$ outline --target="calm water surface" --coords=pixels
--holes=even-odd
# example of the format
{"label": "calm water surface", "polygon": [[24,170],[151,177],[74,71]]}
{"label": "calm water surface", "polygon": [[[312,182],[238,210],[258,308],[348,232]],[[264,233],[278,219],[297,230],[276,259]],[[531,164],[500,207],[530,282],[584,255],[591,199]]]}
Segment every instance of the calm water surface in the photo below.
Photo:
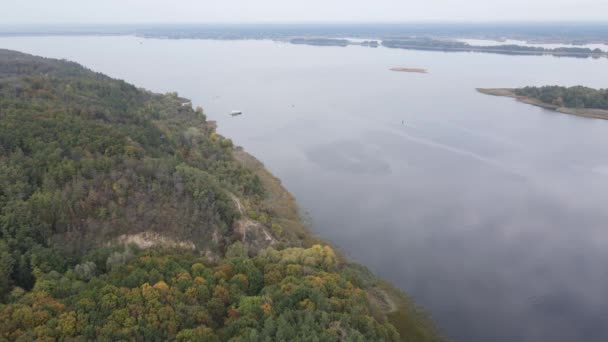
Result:
{"label": "calm water surface", "polygon": [[[24,37],[0,39],[0,47],[74,60],[94,69],[158,92],[175,91],[204,107],[209,117],[219,122],[219,130],[262,160],[291,190],[312,219],[313,229],[352,257],[407,291],[431,313],[445,335],[454,341],[606,341],[608,332],[608,122],[554,113],[506,99],[478,94],[475,87],[508,87],[551,84],[608,87],[608,60],[393,50],[383,48],[298,46],[266,41],[142,40],[134,37]],[[406,74],[387,71],[392,67],[427,67],[429,74]],[[245,114],[234,119],[227,114],[232,110],[242,110]]]}

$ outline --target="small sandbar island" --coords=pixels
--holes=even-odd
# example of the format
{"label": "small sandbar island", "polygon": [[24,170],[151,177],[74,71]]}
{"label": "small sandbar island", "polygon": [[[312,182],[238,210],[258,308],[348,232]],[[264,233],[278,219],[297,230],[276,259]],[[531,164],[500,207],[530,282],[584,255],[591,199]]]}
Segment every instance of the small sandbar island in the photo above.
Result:
{"label": "small sandbar island", "polygon": [[580,86],[571,87],[551,86],[545,86],[541,87],[507,88],[477,88],[478,92],[489,95],[511,97],[516,99],[521,102],[562,113],[584,117],[608,120],[608,89],[596,89]]}
{"label": "small sandbar island", "polygon": [[425,69],[421,68],[410,68],[396,67],[392,67],[394,68],[390,68],[390,71],[398,72],[413,73],[421,73],[425,74],[429,72]]}

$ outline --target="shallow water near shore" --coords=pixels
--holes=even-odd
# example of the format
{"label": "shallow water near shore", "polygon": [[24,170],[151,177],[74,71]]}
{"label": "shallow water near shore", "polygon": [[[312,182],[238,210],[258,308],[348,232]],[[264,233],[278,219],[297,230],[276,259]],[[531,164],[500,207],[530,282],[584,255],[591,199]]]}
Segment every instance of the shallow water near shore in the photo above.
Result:
{"label": "shallow water near shore", "polygon": [[[381,48],[304,46],[268,41],[164,40],[129,37],[21,37],[0,39],[0,47],[39,55],[74,60],[92,69],[157,92],[176,91],[204,108],[210,120],[218,120],[219,131],[264,162],[296,197],[317,234],[406,291],[432,315],[444,335],[454,341],[552,341],[603,340],[608,338],[608,266],[608,210],[608,122],[557,113],[503,98],[479,94],[475,88],[500,88],[553,84],[607,88],[608,59],[589,59],[414,51]],[[428,74],[391,72],[394,67],[428,69]],[[233,110],[244,111],[242,116],[230,117]]]}

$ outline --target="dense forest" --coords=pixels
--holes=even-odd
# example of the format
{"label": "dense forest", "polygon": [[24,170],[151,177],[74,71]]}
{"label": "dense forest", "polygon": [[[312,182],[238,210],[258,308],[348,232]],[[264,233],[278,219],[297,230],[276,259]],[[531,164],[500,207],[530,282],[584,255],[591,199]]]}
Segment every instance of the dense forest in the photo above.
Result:
{"label": "dense forest", "polygon": [[[254,258],[248,258],[242,245],[235,244],[228,252],[228,257],[213,266],[207,260],[193,255],[173,253],[145,252],[136,257],[130,250],[111,253],[97,253],[63,274],[52,272],[37,275],[37,281],[33,291],[26,293],[20,289],[13,290],[10,295],[11,304],[0,310],[0,330],[5,338],[12,340],[21,339],[78,338],[84,340],[160,340],[175,339],[179,341],[257,341],[292,340],[304,337],[308,340],[338,340],[344,338],[357,341],[399,340],[399,336],[392,324],[375,320],[367,303],[366,294],[345,277],[335,273],[336,259],[331,248],[317,245],[310,249],[292,248],[279,251],[271,249],[263,250]],[[113,255],[121,255],[104,264],[102,259]],[[103,276],[95,277],[101,271]]]}
{"label": "dense forest", "polygon": [[515,89],[515,95],[522,96],[529,98],[536,99],[542,102],[560,107],[575,108],[601,109],[608,110],[608,89],[596,89],[580,86],[569,87],[553,86],[545,86],[541,87],[527,87]]}
{"label": "dense forest", "polygon": [[215,131],[215,123],[207,121],[201,108],[193,109],[191,103],[174,93],[157,95],[74,64],[0,49],[0,340],[203,340],[216,341],[333,340],[437,340],[431,321],[398,291],[371,275],[364,267],[349,263],[328,245],[311,237],[299,221],[291,198],[260,164]]}

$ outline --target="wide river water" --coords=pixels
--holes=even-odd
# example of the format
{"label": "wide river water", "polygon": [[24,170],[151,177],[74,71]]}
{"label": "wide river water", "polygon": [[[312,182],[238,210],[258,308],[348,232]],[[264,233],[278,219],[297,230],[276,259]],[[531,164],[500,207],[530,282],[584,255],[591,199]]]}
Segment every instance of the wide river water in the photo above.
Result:
{"label": "wide river water", "polygon": [[[220,131],[260,159],[294,193],[316,233],[407,292],[430,313],[445,336],[454,341],[608,341],[608,122],[559,114],[504,98],[477,94],[475,87],[507,87],[553,84],[608,88],[608,59],[587,59],[414,51],[357,47],[316,47],[265,41],[163,40],[128,37],[21,37],[0,39],[0,47],[46,56],[74,60],[92,69],[158,92],[176,91],[204,108],[209,118],[218,121]],[[417,67],[429,69],[428,74],[390,72],[390,67]],[[229,117],[230,110],[243,110],[243,116]]]}

